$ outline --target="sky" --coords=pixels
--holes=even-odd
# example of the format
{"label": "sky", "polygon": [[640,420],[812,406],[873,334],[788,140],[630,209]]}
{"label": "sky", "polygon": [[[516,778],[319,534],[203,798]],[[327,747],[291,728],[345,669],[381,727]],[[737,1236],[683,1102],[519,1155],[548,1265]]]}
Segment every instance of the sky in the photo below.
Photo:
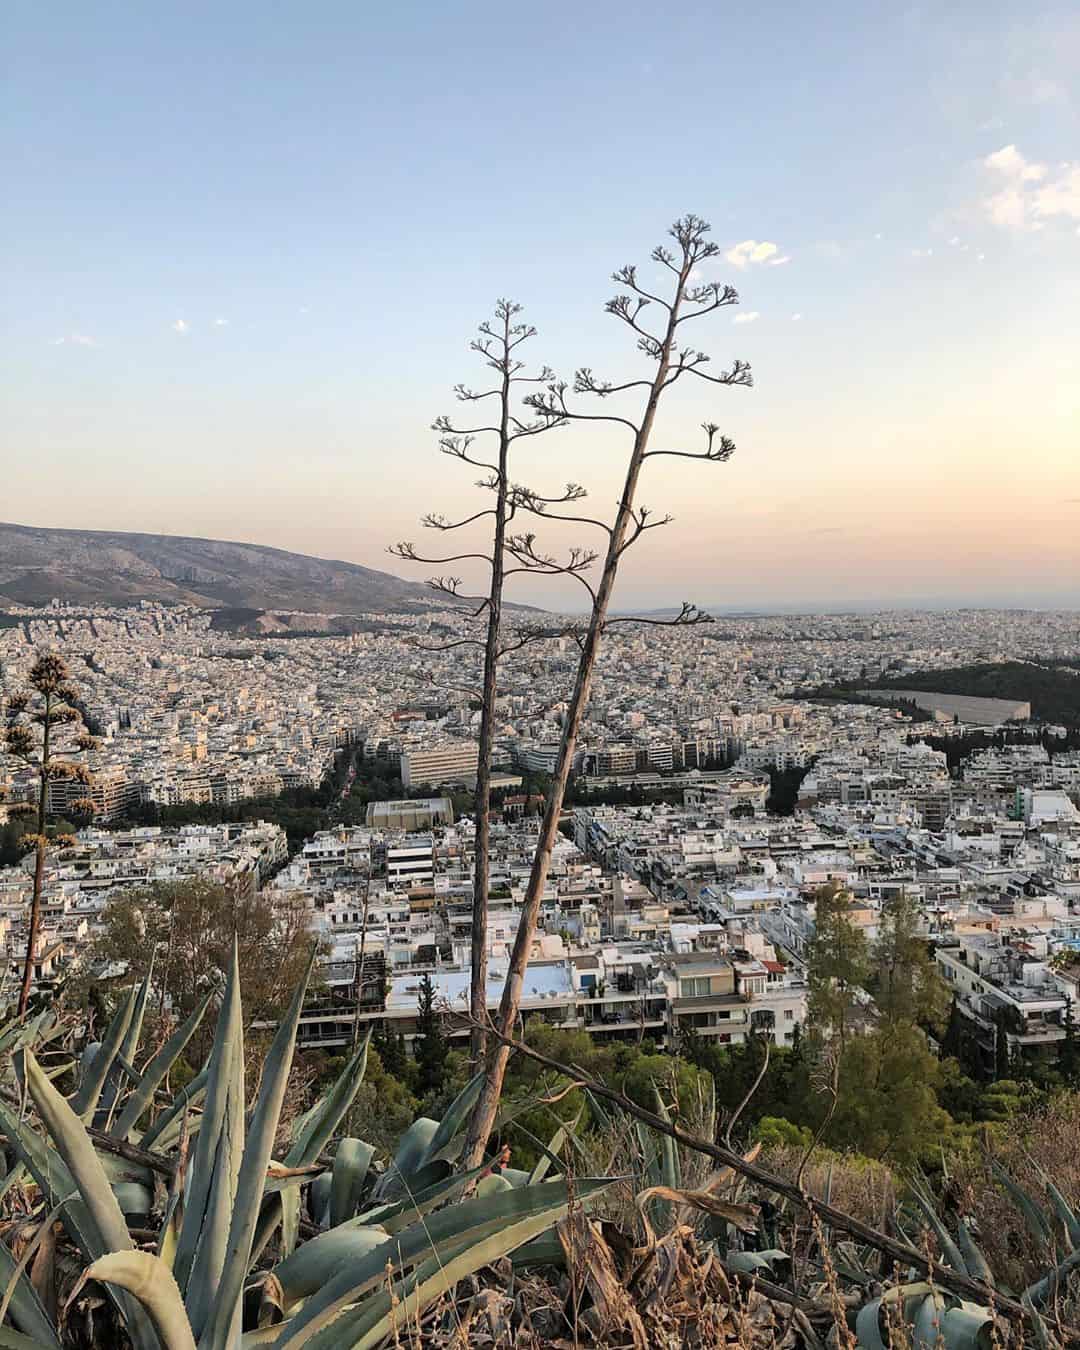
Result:
{"label": "sky", "polygon": [[[675,520],[627,553],[616,598],[624,608],[695,601],[728,608],[994,604],[1080,607],[1080,9],[1069,3],[725,4],[552,3],[525,9],[487,3],[125,4],[12,3],[5,9],[0,124],[4,158],[0,519],[38,525],[177,533],[256,542],[425,577],[385,551],[399,538],[439,549],[418,518],[481,509],[473,472],[438,453],[432,418],[461,411],[451,389],[483,378],[468,339],[501,295],[517,299],[538,331],[526,352],[566,376],[582,365],[615,382],[649,373],[626,328],[603,312],[615,266],[637,261],[643,281],[661,282],[647,256],[673,219],[690,210],[710,220],[721,254],[708,276],[737,286],[742,303],[699,323],[692,340],[725,367],[736,356],[753,363],[754,389],[680,388],[661,409],[655,446],[698,448],[702,421],[716,421],[738,448],[724,466],[666,457],[647,466],[638,500]],[[586,425],[524,443],[513,476],[549,493],[570,479],[588,487],[590,511],[609,516],[619,495],[628,446],[613,430]],[[515,590],[518,599],[568,608],[574,591],[535,582]],[[548,537],[553,548],[597,542],[581,529]]]}

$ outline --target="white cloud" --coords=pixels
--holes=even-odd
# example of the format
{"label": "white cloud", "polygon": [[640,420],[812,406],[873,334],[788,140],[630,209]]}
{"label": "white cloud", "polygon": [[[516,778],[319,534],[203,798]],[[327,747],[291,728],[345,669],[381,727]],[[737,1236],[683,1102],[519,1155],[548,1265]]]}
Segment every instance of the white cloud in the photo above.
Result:
{"label": "white cloud", "polygon": [[51,345],[74,345],[94,348],[98,346],[97,340],[88,335],[80,333],[73,333],[54,339]]}
{"label": "white cloud", "polygon": [[179,334],[184,335],[190,333],[190,325],[182,318],[178,318],[172,325],[172,329]]}
{"label": "white cloud", "polygon": [[1037,188],[1033,195],[1033,208],[1036,216],[1043,217],[1061,216],[1072,219],[1080,220],[1080,164],[1066,164],[1061,166],[1058,177]]}
{"label": "white cloud", "polygon": [[214,320],[214,327],[223,327],[228,326],[229,320],[223,317],[219,317]]}
{"label": "white cloud", "polygon": [[802,314],[798,312],[791,314],[791,322],[797,322],[802,320]]}
{"label": "white cloud", "polygon": [[786,264],[791,261],[791,255],[782,255],[768,260],[768,265],[773,266],[780,266]]}
{"label": "white cloud", "polygon": [[779,247],[775,242],[749,239],[732,246],[724,255],[725,259],[734,266],[741,268],[753,263],[763,263],[772,261],[772,265],[788,261],[788,257],[777,259]]}
{"label": "white cloud", "polygon": [[737,324],[746,324],[754,322],[760,317],[759,311],[748,311],[737,314],[734,318],[733,322]]}
{"label": "white cloud", "polygon": [[873,236],[875,240],[881,240],[883,236],[881,232],[875,232],[874,236]]}
{"label": "white cloud", "polygon": [[1027,217],[1027,203],[1021,189],[1014,187],[1010,187],[987,198],[984,204],[988,216],[992,223],[1000,227],[1018,229],[1023,228]]}
{"label": "white cloud", "polygon": [[983,161],[984,167],[1012,179],[1016,179],[1023,182],[1041,180],[1046,175],[1046,165],[1027,161],[1014,144],[1010,144],[986,156]]}
{"label": "white cloud", "polygon": [[915,248],[911,250],[911,256],[915,258],[927,258],[933,256],[933,249],[929,248],[923,249]]}
{"label": "white cloud", "polygon": [[1057,218],[1080,221],[1080,163],[1064,161],[1052,168],[1044,163],[1030,161],[1013,145],[1008,145],[986,157],[982,166],[1005,185],[984,199],[983,207],[991,222],[1002,228],[1037,232],[1045,227],[1047,221]]}

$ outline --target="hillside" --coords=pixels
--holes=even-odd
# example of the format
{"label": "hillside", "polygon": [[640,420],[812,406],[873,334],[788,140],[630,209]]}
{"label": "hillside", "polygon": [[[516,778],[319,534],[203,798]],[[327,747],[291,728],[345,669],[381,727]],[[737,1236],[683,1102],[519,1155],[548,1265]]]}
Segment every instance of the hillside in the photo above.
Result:
{"label": "hillside", "polygon": [[253,611],[290,610],[318,614],[349,615],[371,612],[414,612],[431,605],[434,597],[422,581],[406,581],[394,575],[348,562],[318,558],[259,545],[169,535],[42,528],[0,523],[0,604],[44,605],[54,597],[72,604],[132,604],[141,600]]}
{"label": "hillside", "polygon": [[1030,702],[1034,720],[1071,725],[1080,723],[1080,671],[1070,663],[1052,658],[1034,658],[1029,662],[1013,661],[922,671],[892,678],[883,677],[874,681],[879,686],[894,689],[954,694],[996,699],[1020,700]]}

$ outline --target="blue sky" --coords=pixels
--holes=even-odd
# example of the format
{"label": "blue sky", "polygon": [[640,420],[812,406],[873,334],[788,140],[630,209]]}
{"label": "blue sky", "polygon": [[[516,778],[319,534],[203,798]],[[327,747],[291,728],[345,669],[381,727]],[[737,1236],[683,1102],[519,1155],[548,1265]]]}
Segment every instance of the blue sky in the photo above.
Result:
{"label": "blue sky", "polygon": [[[752,360],[756,389],[685,394],[664,412],[662,439],[687,442],[706,416],[737,438],[738,456],[724,468],[662,459],[642,498],[677,519],[628,558],[620,599],[627,603],[898,603],[918,599],[1080,604],[1080,15],[1074,5],[688,4],[672,17],[646,5],[273,5],[12,5],[7,12],[2,119],[10,203],[4,213],[4,519],[76,527],[159,530],[252,540],[389,568],[385,544],[414,534],[422,511],[472,504],[471,481],[435,454],[430,418],[453,405],[451,385],[476,376],[466,339],[498,295],[515,296],[540,330],[534,355],[567,373],[585,363],[614,378],[639,370],[623,329],[602,314],[613,266],[644,258],[673,217],[691,209],[710,219],[743,305],[694,335],[719,360]],[[623,448],[614,437],[565,433],[523,454],[518,476],[541,486],[580,478],[603,508],[617,496]]]}

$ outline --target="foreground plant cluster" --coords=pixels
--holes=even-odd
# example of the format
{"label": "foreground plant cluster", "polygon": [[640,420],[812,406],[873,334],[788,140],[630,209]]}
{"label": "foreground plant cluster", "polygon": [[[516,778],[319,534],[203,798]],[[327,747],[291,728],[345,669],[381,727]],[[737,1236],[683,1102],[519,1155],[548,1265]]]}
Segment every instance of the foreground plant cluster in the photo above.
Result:
{"label": "foreground plant cluster", "polygon": [[[1080,1217],[1045,1175],[1043,1201],[993,1162],[994,1175],[1030,1258],[1046,1261],[1042,1275],[1023,1290],[996,1281],[970,1222],[911,1178],[900,1202],[885,1188],[878,1228],[836,1207],[831,1169],[823,1181],[805,1156],[794,1178],[760,1170],[755,1157],[719,1144],[715,1097],[706,1089],[692,1111],[673,1119],[660,1093],[650,1113],[599,1082],[583,1092],[588,1118],[561,1126],[530,1173],[504,1166],[501,1153],[468,1170],[457,1164],[482,1079],[474,1078],[438,1121],[420,1117],[405,1131],[392,1158],[338,1132],[364,1075],[369,1049],[361,1044],[322,1098],[279,1136],[306,980],[278,1028],[252,1100],[246,1096],[239,972],[236,959],[219,999],[212,995],[149,1057],[139,1046],[152,976],[130,989],[99,1042],[80,1047],[70,1021],[52,1007],[0,1029],[5,1079],[0,1114],[6,1157],[0,1261],[0,1348],[132,1347],[136,1350],[242,1350],[259,1345],[345,1350],[395,1346],[825,1346],[1048,1344],[1071,1341],[1068,1274],[1080,1261]],[[213,1044],[205,1066],[175,1096],[164,1088],[214,1001],[218,1006]],[[586,1174],[606,1150],[606,1175]],[[519,1101],[504,1106],[504,1125],[522,1108]],[[76,1083],[66,1098],[56,1084]]]}

